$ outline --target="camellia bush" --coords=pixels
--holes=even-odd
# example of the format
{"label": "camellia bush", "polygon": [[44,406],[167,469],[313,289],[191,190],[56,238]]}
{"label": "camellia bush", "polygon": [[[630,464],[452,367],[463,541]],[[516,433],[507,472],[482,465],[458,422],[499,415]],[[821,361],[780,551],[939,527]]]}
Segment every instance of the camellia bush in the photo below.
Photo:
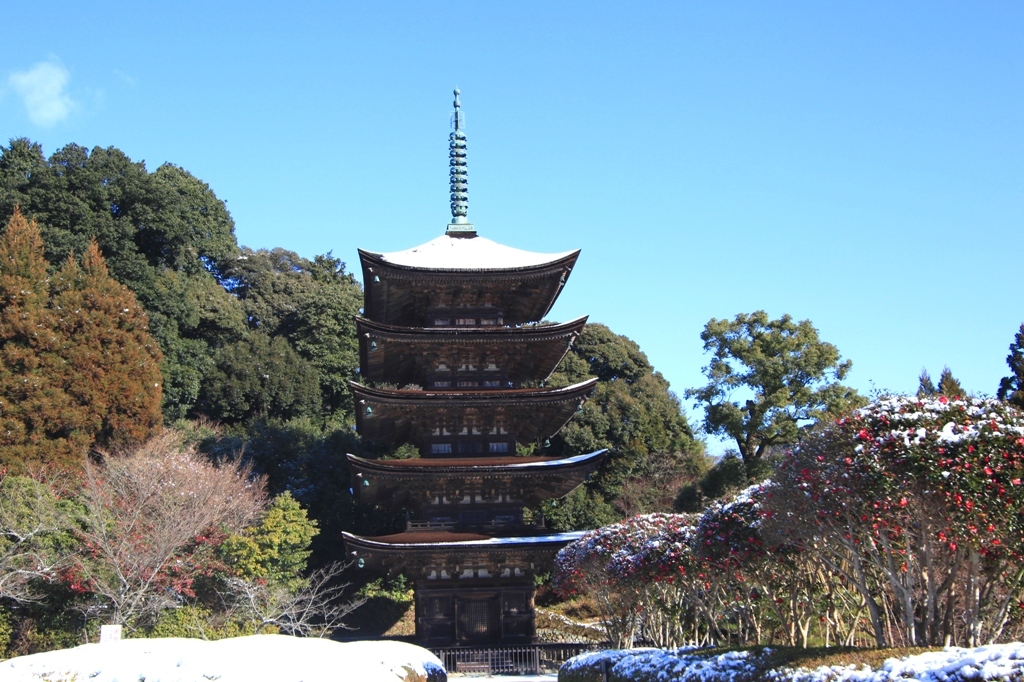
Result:
{"label": "camellia bush", "polygon": [[[1024,623],[1024,414],[1004,402],[976,399],[890,397],[834,421],[814,428],[781,462],[770,481],[744,490],[731,500],[714,503],[700,515],[645,515],[592,532],[563,550],[556,563],[555,588],[564,595],[587,591],[610,609],[637,614],[629,623],[634,637],[654,645],[783,643],[791,645],[974,646],[1020,637]],[[623,626],[605,614],[611,635],[621,647]]]}
{"label": "camellia bush", "polygon": [[639,580],[623,580],[609,570],[610,563],[618,557],[627,557],[639,552],[647,540],[658,536],[674,514],[651,514],[638,516],[590,532],[561,550],[556,558],[553,576],[553,589],[564,597],[585,593],[594,598],[609,635],[618,648],[628,648],[633,646],[640,622],[640,615],[646,605],[643,582]]}
{"label": "camellia bush", "polygon": [[995,400],[938,398],[932,399],[897,397],[883,399],[813,433],[786,460],[775,474],[777,489],[771,500],[772,530],[787,541],[811,553],[858,592],[868,616],[878,646],[954,644],[972,646],[1001,639],[1022,614],[1024,520],[1024,414],[1007,404]]}

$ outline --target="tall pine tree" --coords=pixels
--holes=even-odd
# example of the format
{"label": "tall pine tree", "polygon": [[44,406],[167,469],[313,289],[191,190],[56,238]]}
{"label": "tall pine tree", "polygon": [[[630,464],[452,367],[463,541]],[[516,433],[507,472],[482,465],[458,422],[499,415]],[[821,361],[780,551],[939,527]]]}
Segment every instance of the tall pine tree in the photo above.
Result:
{"label": "tall pine tree", "polygon": [[938,393],[948,398],[964,398],[968,395],[958,380],[953,375],[949,367],[945,366],[941,372],[937,388]]}
{"label": "tall pine tree", "polygon": [[1024,410],[1024,324],[1022,324],[1009,348],[1010,353],[1007,357],[1007,363],[1013,375],[1001,379],[997,395],[999,399],[1007,401]]}
{"label": "tall pine tree", "polygon": [[148,320],[131,292],[110,277],[95,242],[86,247],[82,267],[71,257],[56,275],[49,279],[38,226],[16,210],[0,238],[0,449],[0,466],[17,472],[48,465],[77,469],[92,444],[109,445],[146,438],[160,422],[161,376],[159,372],[160,351],[148,331]]}
{"label": "tall pine tree", "polygon": [[37,224],[26,220],[16,208],[0,239],[0,379],[0,466],[17,472],[51,462],[66,466],[89,445],[88,435],[76,426],[75,410],[62,386],[62,363],[58,353],[63,341],[55,334],[52,312],[48,305],[49,283],[43,245]]}
{"label": "tall pine tree", "polygon": [[67,342],[61,354],[66,363],[65,389],[74,402],[84,409],[85,426],[98,442],[107,446],[144,440],[163,421],[160,409],[162,377],[160,367],[162,356],[156,341],[149,333],[147,316],[131,291],[111,278],[96,242],[91,240],[83,255],[81,267],[71,256],[57,275],[51,305],[59,333]]}

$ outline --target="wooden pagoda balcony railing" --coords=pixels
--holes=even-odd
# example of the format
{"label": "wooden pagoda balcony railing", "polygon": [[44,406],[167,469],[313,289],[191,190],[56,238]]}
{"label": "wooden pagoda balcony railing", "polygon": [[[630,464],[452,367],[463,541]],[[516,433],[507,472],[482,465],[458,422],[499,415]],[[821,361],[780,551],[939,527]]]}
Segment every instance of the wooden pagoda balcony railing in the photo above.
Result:
{"label": "wooden pagoda balcony railing", "polygon": [[482,523],[470,523],[454,519],[408,520],[406,524],[406,531],[442,531],[465,530],[500,531],[511,529],[529,531],[545,530],[546,526],[543,519],[533,523],[528,523],[515,519],[506,520],[498,518]]}

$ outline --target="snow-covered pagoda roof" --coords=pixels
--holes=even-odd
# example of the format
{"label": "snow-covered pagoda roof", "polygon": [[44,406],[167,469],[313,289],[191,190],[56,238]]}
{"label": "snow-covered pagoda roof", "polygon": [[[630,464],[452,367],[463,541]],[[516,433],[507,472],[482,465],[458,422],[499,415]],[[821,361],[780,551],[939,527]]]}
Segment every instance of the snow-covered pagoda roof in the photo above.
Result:
{"label": "snow-covered pagoda roof", "polygon": [[343,532],[343,538],[348,556],[358,560],[357,566],[401,570],[408,568],[414,570],[445,569],[452,577],[459,571],[459,565],[488,566],[492,574],[499,574],[502,570],[512,567],[527,569],[538,561],[550,561],[559,549],[581,537],[586,531],[577,531],[508,537],[497,537],[474,532],[430,531],[408,531],[388,536],[366,537]]}
{"label": "snow-covered pagoda roof", "polygon": [[448,271],[455,270],[511,270],[537,267],[557,262],[577,254],[578,250],[551,254],[528,251],[507,246],[481,236],[465,237],[445,234],[411,249],[386,253],[367,253],[393,265],[411,268]]}
{"label": "snow-covered pagoda roof", "polygon": [[422,326],[430,310],[441,308],[460,309],[485,308],[504,314],[503,324],[514,325],[540,321],[550,310],[569,277],[579,255],[579,250],[550,254],[536,253],[505,246],[483,237],[443,235],[420,246],[403,251],[380,253],[360,249],[359,253],[363,275],[366,317],[379,322],[404,326]]}

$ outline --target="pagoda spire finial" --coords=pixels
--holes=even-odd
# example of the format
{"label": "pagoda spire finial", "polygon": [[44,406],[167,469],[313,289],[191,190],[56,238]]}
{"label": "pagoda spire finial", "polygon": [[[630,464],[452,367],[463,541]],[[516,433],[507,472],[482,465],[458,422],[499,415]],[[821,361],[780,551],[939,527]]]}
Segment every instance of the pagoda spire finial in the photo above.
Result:
{"label": "pagoda spire finial", "polygon": [[449,136],[450,162],[450,203],[452,220],[447,229],[447,233],[453,236],[476,236],[475,228],[468,220],[468,181],[466,136],[464,132],[465,121],[459,97],[460,91],[457,87],[454,91],[454,110],[451,123],[453,129]]}

